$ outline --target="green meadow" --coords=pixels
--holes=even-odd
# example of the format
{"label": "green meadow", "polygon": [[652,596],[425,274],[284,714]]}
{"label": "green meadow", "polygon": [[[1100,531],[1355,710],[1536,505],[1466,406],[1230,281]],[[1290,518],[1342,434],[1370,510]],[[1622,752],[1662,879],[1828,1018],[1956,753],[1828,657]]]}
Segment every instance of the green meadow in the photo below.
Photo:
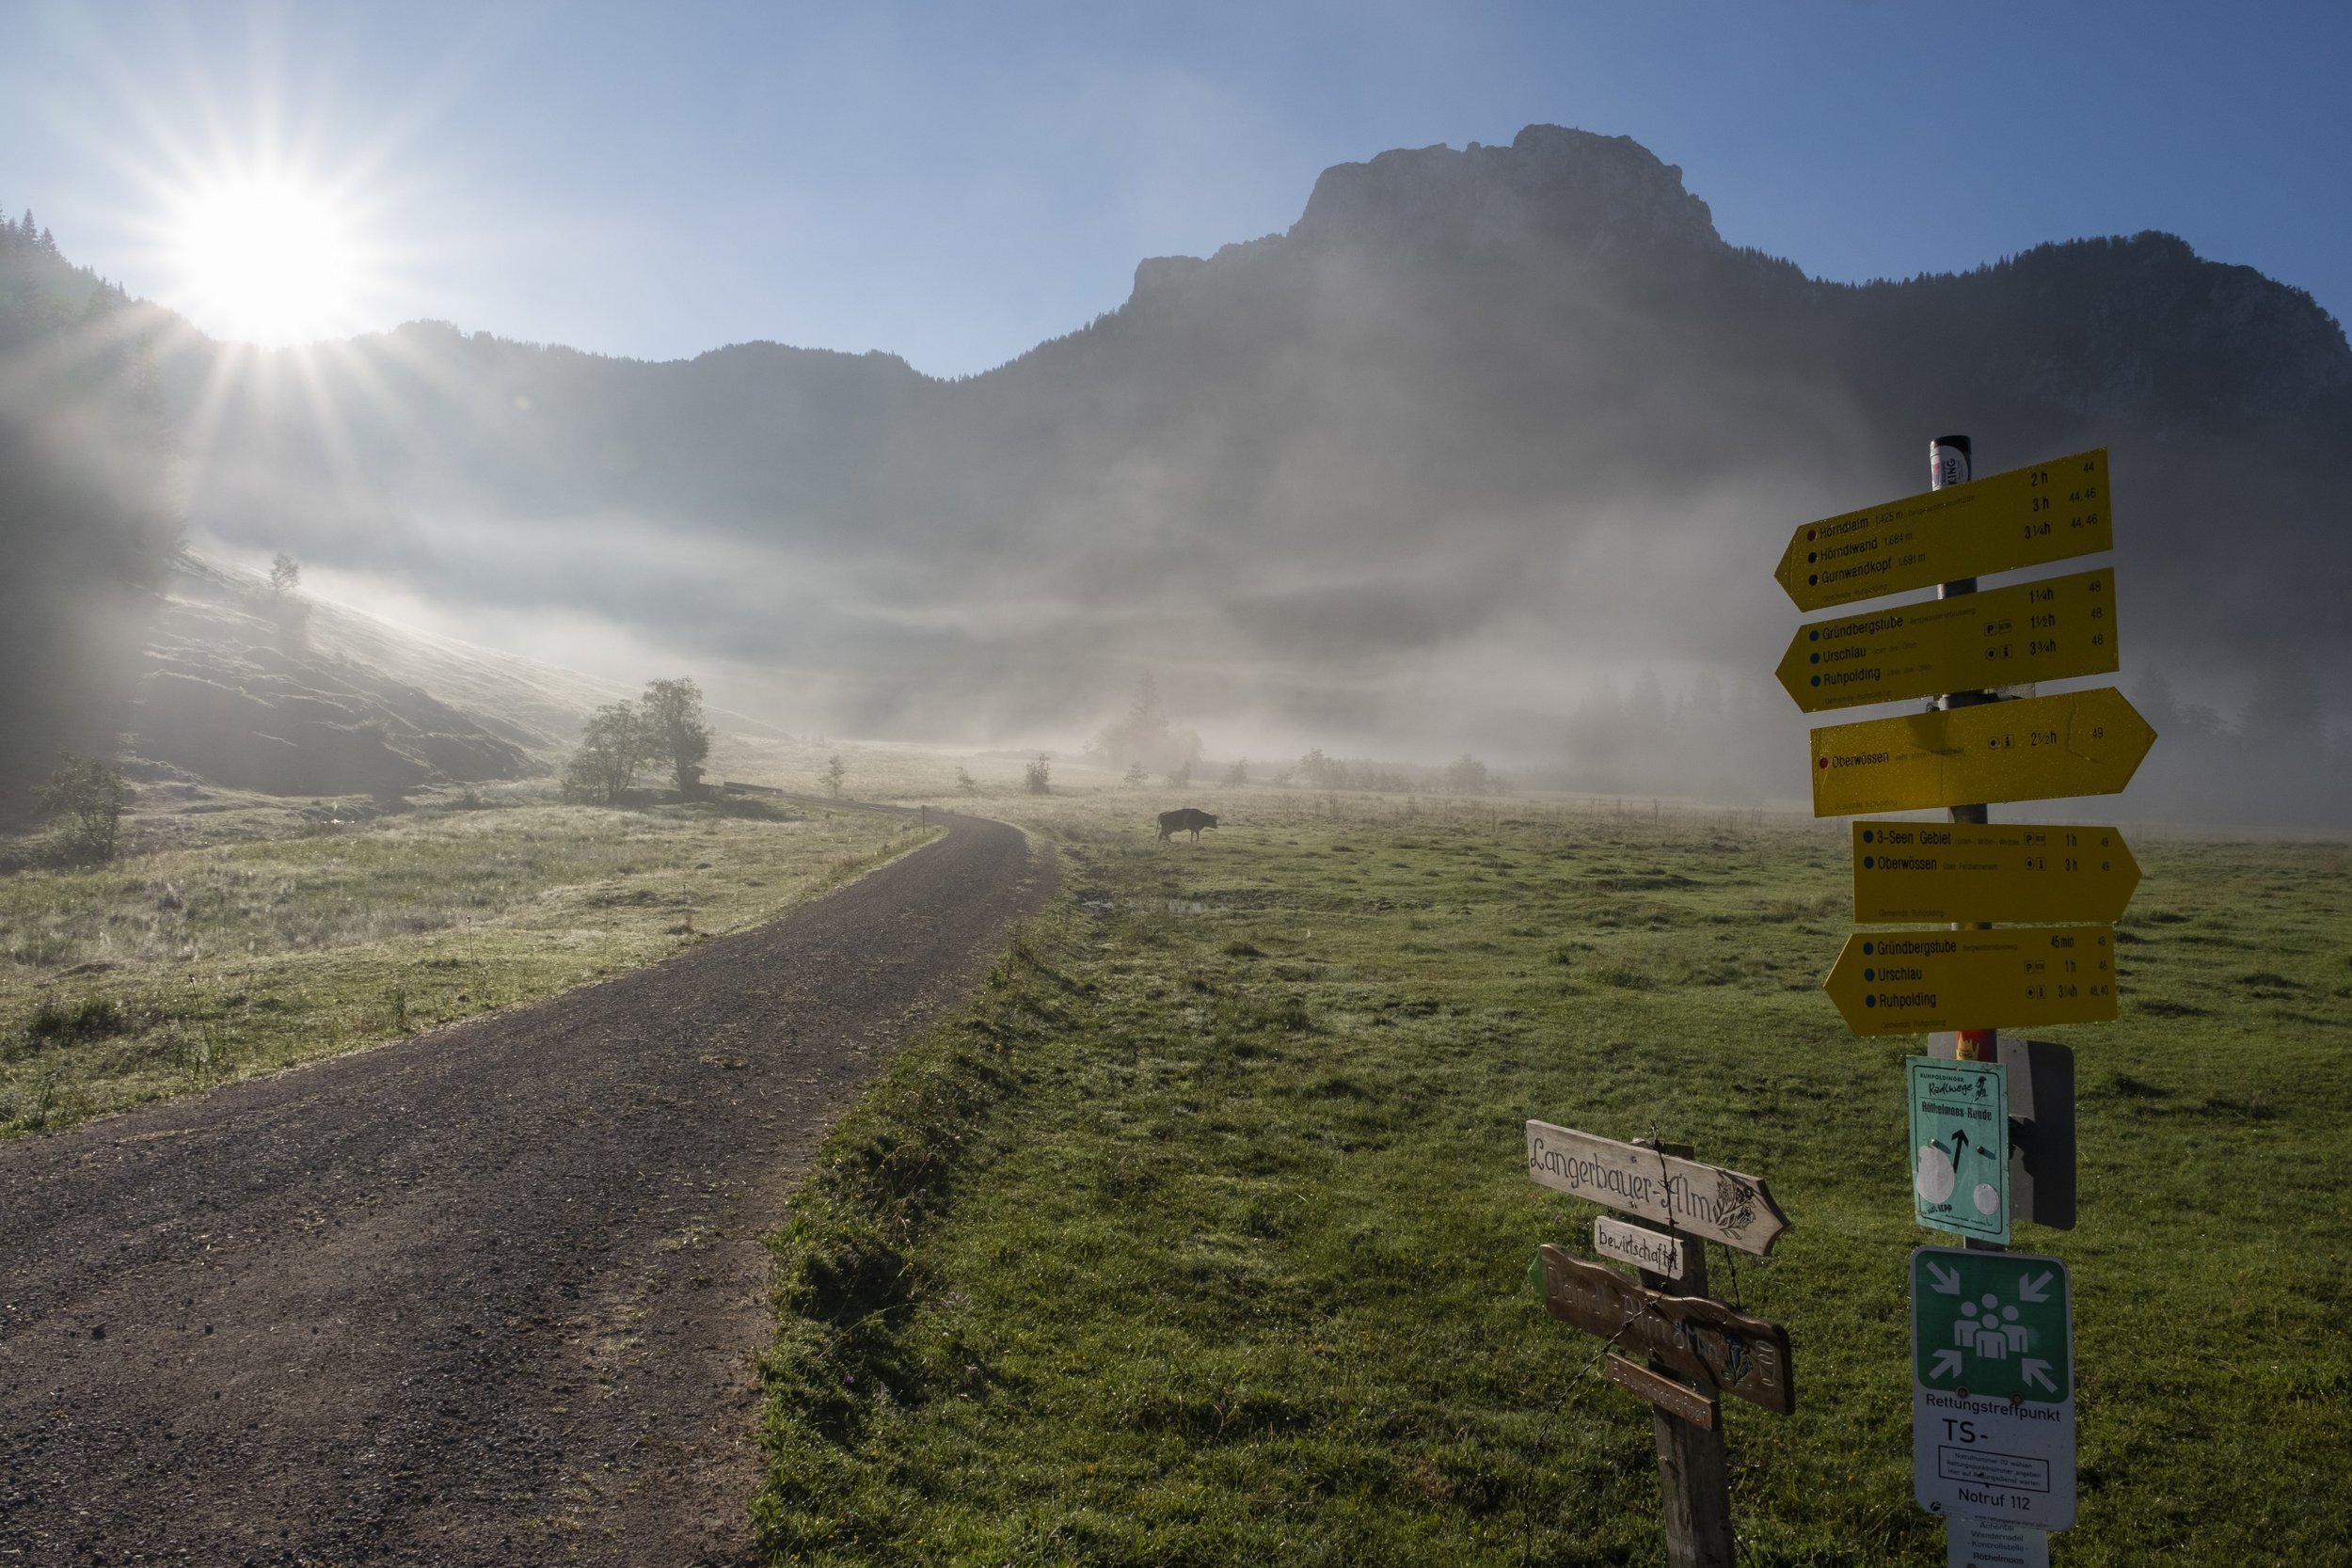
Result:
{"label": "green meadow", "polygon": [[928,830],[866,814],[764,802],[716,802],[617,810],[557,804],[544,786],[428,792],[392,815],[363,799],[303,802],[182,785],[149,786],[128,826],[129,853],[103,867],[42,866],[37,842],[16,847],[37,863],[0,878],[0,1136],[56,1129],[111,1111],[413,1034],[652,963],[705,938],[755,926],[930,838]]}
{"label": "green meadow", "polygon": [[[1648,1410],[1597,1376],[1598,1343],[1545,1316],[1528,1269],[1543,1241],[1588,1256],[1592,1208],[1534,1187],[1523,1172],[1522,1122],[1533,1116],[1620,1139],[1657,1134],[1766,1180],[1794,1225],[1769,1259],[1708,1249],[1715,1291],[1789,1328],[1799,1408],[1788,1418],[1725,1402],[1740,1561],[1753,1564],[1943,1563],[1942,1528],[1911,1501],[1907,1254],[1931,1238],[1910,1220],[1901,1062],[1923,1042],[1851,1037],[1818,986],[1850,927],[1843,831],[1784,817],[1502,801],[1445,803],[1243,790],[988,800],[1058,847],[1062,896],[998,965],[966,1014],[903,1055],[835,1133],[783,1230],[760,1522],[779,1563],[1655,1564],[1663,1559]],[[2054,1547],[2062,1564],[2307,1564],[2352,1561],[2351,1276],[2352,847],[2133,833],[2147,877],[2122,929],[2123,1017],[2112,1025],[2036,1031],[2078,1052],[2082,1224],[2068,1233],[2022,1227],[2017,1244],[2065,1258],[2075,1279],[2081,1519]],[[1186,802],[1227,816],[1200,844],[1154,842],[1152,812]]]}

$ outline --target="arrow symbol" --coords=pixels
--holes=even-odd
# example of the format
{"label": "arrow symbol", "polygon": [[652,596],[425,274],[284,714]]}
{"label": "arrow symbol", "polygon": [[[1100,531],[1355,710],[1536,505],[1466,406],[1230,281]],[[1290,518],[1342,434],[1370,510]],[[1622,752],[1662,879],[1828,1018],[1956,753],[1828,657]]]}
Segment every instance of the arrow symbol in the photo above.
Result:
{"label": "arrow symbol", "polygon": [[[1931,1380],[1959,1372],[1963,1365],[1963,1355],[1960,1350],[1947,1348],[1940,1351],[1929,1375]],[[2028,1367],[2042,1366],[2040,1362],[2028,1362]]]}
{"label": "arrow symbol", "polygon": [[1960,1294],[1961,1277],[1957,1270],[1946,1271],[1931,1260],[1926,1260],[1926,1267],[1931,1277],[1931,1288],[1937,1293],[1955,1295]]}
{"label": "arrow symbol", "polygon": [[[2038,1383],[2045,1388],[2054,1393],[2058,1391],[2056,1383],[2048,1376],[2050,1364],[2045,1361],[2034,1358],[2025,1358],[2021,1365],[2024,1379],[2029,1383]],[[1953,1351],[1945,1354],[1955,1354]]]}
{"label": "arrow symbol", "polygon": [[2047,1301],[2046,1288],[2054,1276],[2052,1272],[2046,1271],[2035,1279],[2027,1280],[2021,1276],[2018,1287],[2018,1297],[2021,1302],[2038,1303]]}

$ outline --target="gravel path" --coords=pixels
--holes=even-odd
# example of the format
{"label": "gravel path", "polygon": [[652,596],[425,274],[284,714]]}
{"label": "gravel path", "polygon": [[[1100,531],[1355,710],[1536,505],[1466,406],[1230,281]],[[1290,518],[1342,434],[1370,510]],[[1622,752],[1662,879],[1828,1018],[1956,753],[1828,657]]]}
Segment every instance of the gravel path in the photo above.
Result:
{"label": "gravel path", "polygon": [[0,1563],[611,1564],[645,1568],[752,1560],[745,1504],[758,1478],[755,1359],[772,1336],[760,1237],[837,1114],[895,1047],[962,999],[1022,916],[1050,895],[1052,867],[1006,825],[934,815],[945,838],[770,925],[545,1004],[49,1136],[0,1145]]}

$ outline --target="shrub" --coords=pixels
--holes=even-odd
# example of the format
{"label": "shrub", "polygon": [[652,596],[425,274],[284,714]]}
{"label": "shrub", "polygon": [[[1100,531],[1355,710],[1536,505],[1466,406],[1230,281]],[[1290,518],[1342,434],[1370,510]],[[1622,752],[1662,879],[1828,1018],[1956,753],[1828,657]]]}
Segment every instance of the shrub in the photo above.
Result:
{"label": "shrub", "polygon": [[71,858],[104,861],[113,858],[119,844],[120,817],[129,800],[129,785],[121,773],[110,764],[98,758],[79,758],[69,752],[60,753],[60,764],[47,784],[37,789],[37,798],[46,812],[68,818],[60,836],[61,847]]}

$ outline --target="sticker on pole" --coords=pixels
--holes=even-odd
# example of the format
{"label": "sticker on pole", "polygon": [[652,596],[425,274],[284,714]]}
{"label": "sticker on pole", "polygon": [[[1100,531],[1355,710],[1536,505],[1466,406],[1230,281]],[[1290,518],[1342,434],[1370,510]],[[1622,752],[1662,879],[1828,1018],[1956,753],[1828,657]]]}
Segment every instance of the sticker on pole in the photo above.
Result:
{"label": "sticker on pole", "polygon": [[1963,1236],[2007,1244],[2010,1234],[2009,1118],[2006,1068],[1998,1064],[1916,1057],[1906,1061],[1915,1211],[1918,1224]]}
{"label": "sticker on pole", "polygon": [[2048,1531],[2006,1521],[1954,1514],[1947,1519],[1947,1568],[2050,1568]]}
{"label": "sticker on pole", "polygon": [[1930,1513],[2000,1519],[2049,1531],[2070,1528],[2075,1514],[2075,1411],[2072,1375],[2071,1287],[2067,1269],[2058,1259],[2038,1255],[1921,1247],[1912,1254],[1915,1497]]}

